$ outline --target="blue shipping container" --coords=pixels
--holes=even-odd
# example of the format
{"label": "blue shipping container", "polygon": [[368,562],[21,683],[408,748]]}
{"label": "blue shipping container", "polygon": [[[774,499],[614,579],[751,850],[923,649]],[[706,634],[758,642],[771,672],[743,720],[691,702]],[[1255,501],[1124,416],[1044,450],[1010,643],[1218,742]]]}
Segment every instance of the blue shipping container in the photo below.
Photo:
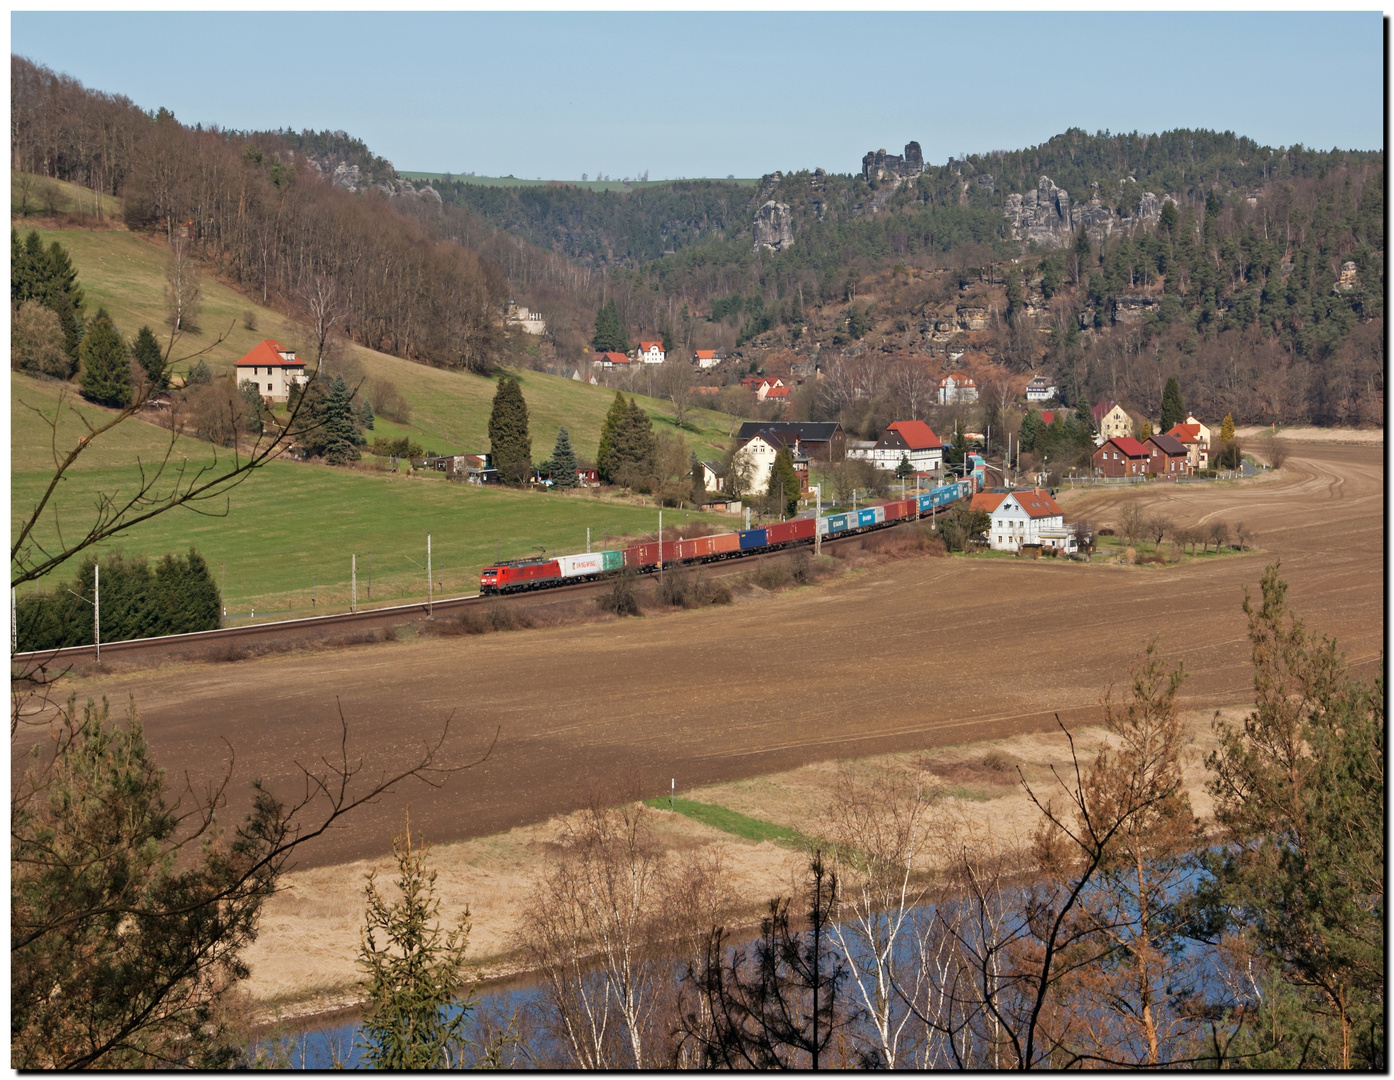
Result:
{"label": "blue shipping container", "polygon": [[848,514],[840,514],[838,515],[832,515],[827,518],[829,532],[834,533],[845,531],[849,528]]}
{"label": "blue shipping container", "polygon": [[740,545],[740,550],[750,550],[767,546],[766,531],[763,527],[758,529],[739,531]]}
{"label": "blue shipping container", "polygon": [[864,509],[857,511],[857,527],[861,528],[879,523],[884,520],[884,511],[879,507]]}

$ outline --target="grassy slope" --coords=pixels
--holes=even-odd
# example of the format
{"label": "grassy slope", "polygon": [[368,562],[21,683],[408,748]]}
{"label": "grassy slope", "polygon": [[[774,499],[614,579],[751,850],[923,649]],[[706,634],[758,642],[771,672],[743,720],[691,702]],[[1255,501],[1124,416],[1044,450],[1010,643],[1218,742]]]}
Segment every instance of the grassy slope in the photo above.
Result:
{"label": "grassy slope", "polygon": [[[310,611],[312,588],[317,589],[318,610],[342,610],[349,602],[351,553],[359,556],[359,601],[367,601],[368,553],[372,552],[372,601],[425,597],[425,534],[432,533],[433,567],[438,585],[449,596],[476,591],[479,569],[499,552],[505,558],[536,554],[539,546],[550,552],[584,551],[587,526],[597,549],[607,538],[652,531],[658,522],[656,509],[579,493],[568,495],[449,484],[440,478],[360,471],[275,461],[222,498],[206,505],[215,517],[180,509],[153,519],[101,548],[151,555],[197,546],[218,576],[226,561],[228,613]],[[115,429],[105,450],[98,446],[64,482],[57,503],[67,533],[88,523],[97,492],[130,490],[138,478],[132,460],[158,461],[168,445],[168,432],[136,420]],[[12,373],[12,536],[20,515],[33,508],[52,471],[46,454],[47,430],[26,404],[53,411],[60,385]],[[206,443],[180,438],[173,460],[210,461],[213,452]],[[710,517],[670,510],[665,519],[672,524]],[[41,536],[53,537],[52,518],[46,517]],[[81,404],[89,417],[107,411]],[[72,564],[57,573],[60,580],[72,576]]]}
{"label": "grassy slope", "polygon": [[[412,407],[412,423],[406,427],[388,422],[372,435],[410,435],[427,448],[440,453],[488,451],[487,423],[496,384],[491,378],[432,368],[354,345],[347,350],[359,361],[366,377],[391,379]],[[77,269],[89,312],[104,305],[122,331],[131,336],[145,323],[158,330],[163,306],[165,251],[159,241],[121,230],[39,229],[45,244],[56,239],[67,248]],[[213,345],[204,358],[215,372],[230,372],[236,361],[262,339],[272,337],[291,348],[304,347],[306,335],[287,318],[254,302],[208,274],[204,279],[201,333],[186,335],[177,346],[176,357]],[[548,457],[560,426],[566,425],[580,455],[593,457],[604,418],[614,391],[525,369],[518,373],[529,408],[535,460]],[[693,410],[683,435],[702,458],[719,457],[731,430],[732,418],[710,410]],[[658,399],[639,398],[659,430],[676,431],[670,405]],[[242,312],[254,312],[256,332],[244,328]],[[228,332],[226,340],[214,347],[218,334]]]}

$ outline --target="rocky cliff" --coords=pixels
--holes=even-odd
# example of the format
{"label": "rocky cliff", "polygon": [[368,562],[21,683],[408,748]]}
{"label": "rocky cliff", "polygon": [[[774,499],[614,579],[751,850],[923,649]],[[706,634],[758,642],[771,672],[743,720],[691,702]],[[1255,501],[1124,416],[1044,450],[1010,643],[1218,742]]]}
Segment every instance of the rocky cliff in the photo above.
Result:
{"label": "rocky cliff", "polygon": [[756,212],[753,227],[754,241],[753,250],[758,252],[762,248],[777,252],[789,246],[793,241],[792,217],[789,205],[771,199],[763,204]]}

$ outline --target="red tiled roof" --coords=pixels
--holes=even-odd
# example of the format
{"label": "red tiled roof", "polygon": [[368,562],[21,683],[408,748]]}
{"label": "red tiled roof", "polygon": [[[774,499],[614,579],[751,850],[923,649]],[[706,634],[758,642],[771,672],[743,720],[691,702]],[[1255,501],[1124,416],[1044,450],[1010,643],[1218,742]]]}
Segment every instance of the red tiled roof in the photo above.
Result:
{"label": "red tiled roof", "polygon": [[[237,367],[252,366],[283,367],[305,367],[304,362],[296,358],[294,353],[283,349],[274,339],[265,339],[235,363]],[[284,352],[289,355],[289,359],[280,355]]]}
{"label": "red tiled roof", "polygon": [[1006,493],[993,493],[981,492],[974,495],[970,503],[970,511],[984,511],[990,514],[996,510],[1007,497]]}
{"label": "red tiled roof", "polygon": [[953,383],[964,386],[975,385],[974,380],[968,376],[955,373],[951,373],[941,381],[941,386],[952,382]]}
{"label": "red tiled roof", "polygon": [[696,350],[694,356],[698,359],[716,359],[716,350]]}
{"label": "red tiled roof", "polygon": [[639,347],[641,351],[648,351],[653,348],[657,348],[661,351],[663,351],[661,341],[639,341]]}
{"label": "red tiled roof", "polygon": [[1038,489],[1023,490],[1012,493],[1013,498],[1031,518],[1037,518],[1063,514],[1058,505],[1048,492]]}
{"label": "red tiled roof", "polygon": [[1199,424],[1177,424],[1166,434],[1183,442],[1199,442]]}
{"label": "red tiled roof", "polygon": [[941,448],[942,444],[926,422],[917,420],[896,421],[889,425],[888,430],[893,430],[899,433],[905,441],[910,450],[916,450]]}
{"label": "red tiled roof", "polygon": [[771,387],[766,394],[766,399],[775,398],[780,399],[789,397],[790,388],[786,386],[779,386],[777,387]]}
{"label": "red tiled roof", "polygon": [[1040,413],[1040,417],[1043,423],[1048,426],[1052,424],[1055,413],[1054,409],[1049,411],[1043,411]]}
{"label": "red tiled roof", "polygon": [[1119,436],[1107,440],[1100,449],[1111,444],[1115,446],[1128,457],[1150,457],[1148,451],[1134,438],[1127,436]]}
{"label": "red tiled roof", "polygon": [[1102,417],[1114,408],[1117,403],[1112,401],[1102,401],[1092,407],[1091,412],[1092,418],[1096,425],[1101,421]]}

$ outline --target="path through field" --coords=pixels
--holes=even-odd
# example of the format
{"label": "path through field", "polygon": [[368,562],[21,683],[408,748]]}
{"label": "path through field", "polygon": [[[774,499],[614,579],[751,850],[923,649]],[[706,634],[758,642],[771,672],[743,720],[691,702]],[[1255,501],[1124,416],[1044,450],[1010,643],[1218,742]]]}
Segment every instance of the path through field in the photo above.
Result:
{"label": "path through field", "polygon": [[[385,853],[409,802],[413,825],[436,843],[490,834],[578,807],[595,791],[637,781],[645,795],[747,777],[817,761],[1000,737],[1054,725],[1053,714],[1072,726],[1096,719],[1101,696],[1156,633],[1164,657],[1185,659],[1184,708],[1235,706],[1252,698],[1241,589],[1256,588],[1265,563],[1280,557],[1292,607],[1314,628],[1333,634],[1363,674],[1373,673],[1382,649],[1384,468],[1378,447],[1297,445],[1280,476],[1236,486],[1150,486],[1141,497],[1183,525],[1219,519],[1246,524],[1263,552],[1168,568],[1083,565],[1052,561],[917,559],[748,603],[659,617],[534,631],[384,644],[120,673],[78,685],[79,694],[106,693],[116,707],[134,695],[156,757],[173,776],[212,779],[234,748],[233,810],[256,776],[293,795],[296,767],[337,751],[339,705],[350,725],[350,750],[375,774],[410,759],[449,716],[455,754],[478,752],[501,731],[489,761],[435,789],[411,785],[356,814],[347,827],[317,842],[297,861],[303,866],[335,863]],[[1120,493],[1090,491],[1065,498],[1066,517],[1107,524],[1116,512]]]}

